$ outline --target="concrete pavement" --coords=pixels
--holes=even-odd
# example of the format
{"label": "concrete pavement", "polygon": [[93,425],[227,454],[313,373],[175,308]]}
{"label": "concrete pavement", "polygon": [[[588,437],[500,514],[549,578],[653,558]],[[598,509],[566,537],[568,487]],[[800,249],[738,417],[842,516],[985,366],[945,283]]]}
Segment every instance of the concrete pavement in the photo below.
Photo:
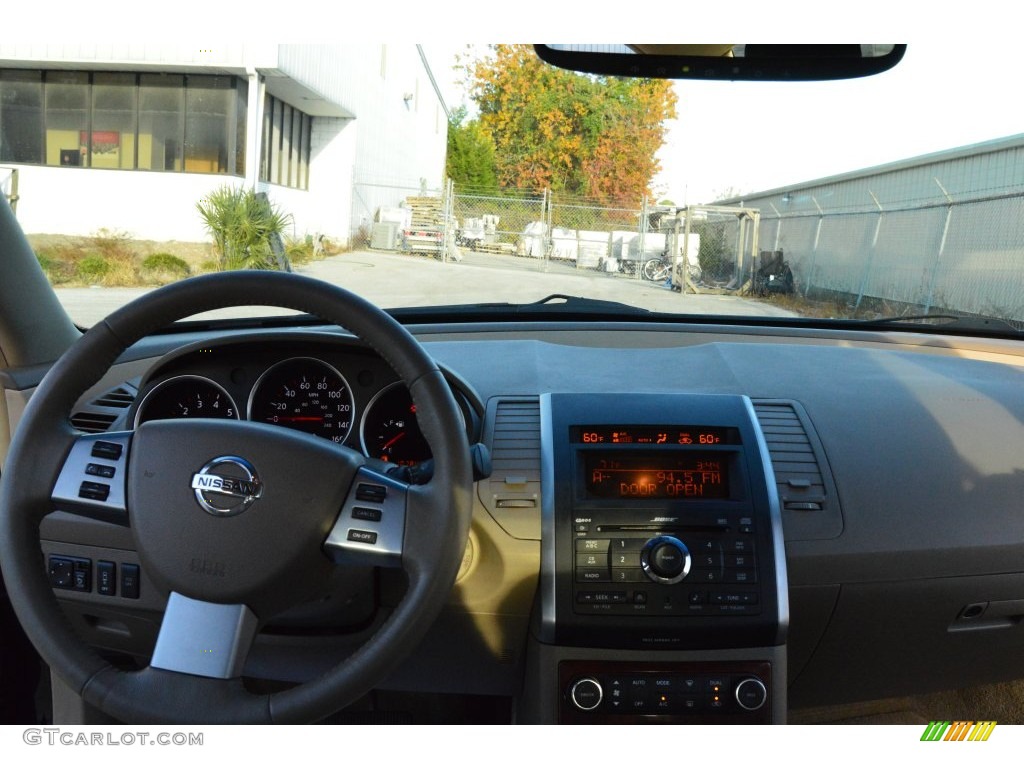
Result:
{"label": "concrete pavement", "polygon": [[[789,312],[762,301],[733,295],[679,294],[655,283],[618,274],[577,270],[571,264],[559,263],[546,264],[534,259],[465,252],[462,262],[442,263],[426,256],[367,251],[353,251],[296,267],[296,272],[340,285],[385,308],[433,305],[501,302],[524,303],[536,301],[554,293],[615,301],[664,313],[757,316],[794,316]],[[88,287],[57,289],[58,298],[78,324],[92,325],[123,304],[153,289]],[[204,318],[260,314],[286,314],[285,310],[262,308],[233,309],[204,314]]]}

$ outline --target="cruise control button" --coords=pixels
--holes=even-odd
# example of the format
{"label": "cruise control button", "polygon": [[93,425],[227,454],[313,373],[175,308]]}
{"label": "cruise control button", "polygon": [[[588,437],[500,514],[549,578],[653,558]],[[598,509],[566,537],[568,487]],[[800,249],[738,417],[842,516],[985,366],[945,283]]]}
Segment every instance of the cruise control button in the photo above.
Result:
{"label": "cruise control button", "polygon": [[380,522],[382,518],[382,512],[380,509],[376,509],[363,507],[352,507],[352,517],[355,519],[367,521]]}
{"label": "cruise control button", "polygon": [[98,501],[106,501],[110,493],[110,486],[106,484],[84,481],[79,488],[79,497],[86,499]]}
{"label": "cruise control button", "polygon": [[370,544],[376,544],[377,540],[377,533],[370,531],[364,531],[356,529],[350,529],[347,537],[349,541]]}
{"label": "cruise control button", "polygon": [[106,441],[97,441],[92,445],[91,454],[93,457],[106,459],[115,461],[120,458],[124,447],[120,444]]}
{"label": "cruise control button", "polygon": [[383,503],[387,495],[387,488],[382,485],[363,483],[358,483],[355,496],[358,501],[377,503]]}
{"label": "cruise control button", "polygon": [[105,478],[114,478],[116,471],[116,467],[108,465],[90,463],[86,465],[85,474]]}

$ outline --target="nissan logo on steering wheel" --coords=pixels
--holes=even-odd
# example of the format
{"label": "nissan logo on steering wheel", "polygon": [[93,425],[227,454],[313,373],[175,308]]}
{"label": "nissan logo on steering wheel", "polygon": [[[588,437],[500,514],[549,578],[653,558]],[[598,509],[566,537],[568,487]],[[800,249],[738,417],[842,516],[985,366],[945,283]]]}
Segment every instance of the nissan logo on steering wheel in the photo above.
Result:
{"label": "nissan logo on steering wheel", "polygon": [[214,516],[225,517],[236,515],[246,511],[262,494],[263,486],[253,465],[245,459],[235,456],[222,456],[211,460],[192,476],[191,485],[198,503],[205,511]]}

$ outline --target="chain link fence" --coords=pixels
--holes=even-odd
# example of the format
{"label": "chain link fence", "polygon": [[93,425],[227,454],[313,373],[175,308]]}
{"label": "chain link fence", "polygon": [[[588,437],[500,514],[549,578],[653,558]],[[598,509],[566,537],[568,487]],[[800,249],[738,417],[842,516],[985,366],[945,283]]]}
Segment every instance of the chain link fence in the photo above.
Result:
{"label": "chain link fence", "polygon": [[784,253],[795,278],[798,292],[807,299],[830,299],[852,313],[862,310],[894,315],[942,312],[996,317],[1017,322],[1024,322],[1024,194],[1018,186],[971,195],[946,196],[932,200],[913,200],[904,205],[874,205],[875,210],[821,210],[788,215],[767,214],[762,218],[761,241]]}

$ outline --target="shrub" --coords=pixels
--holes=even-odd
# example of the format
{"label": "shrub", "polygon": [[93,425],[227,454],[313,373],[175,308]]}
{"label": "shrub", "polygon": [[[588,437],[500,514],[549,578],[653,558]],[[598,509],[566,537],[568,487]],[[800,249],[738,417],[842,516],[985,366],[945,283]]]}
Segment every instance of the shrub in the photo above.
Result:
{"label": "shrub", "polygon": [[154,253],[142,261],[142,275],[148,281],[162,283],[172,282],[189,276],[190,272],[189,266],[183,259],[168,253]]}
{"label": "shrub", "polygon": [[224,185],[211,193],[197,204],[197,208],[213,238],[221,270],[244,268],[269,269],[277,268],[277,261],[270,247],[270,238],[274,235],[280,237],[291,222],[290,215],[283,213],[264,198],[260,198],[253,190]]}
{"label": "shrub", "polygon": [[82,282],[90,284],[99,284],[104,282],[104,278],[111,272],[112,266],[103,255],[97,254],[89,254],[78,260],[76,267],[77,278]]}

